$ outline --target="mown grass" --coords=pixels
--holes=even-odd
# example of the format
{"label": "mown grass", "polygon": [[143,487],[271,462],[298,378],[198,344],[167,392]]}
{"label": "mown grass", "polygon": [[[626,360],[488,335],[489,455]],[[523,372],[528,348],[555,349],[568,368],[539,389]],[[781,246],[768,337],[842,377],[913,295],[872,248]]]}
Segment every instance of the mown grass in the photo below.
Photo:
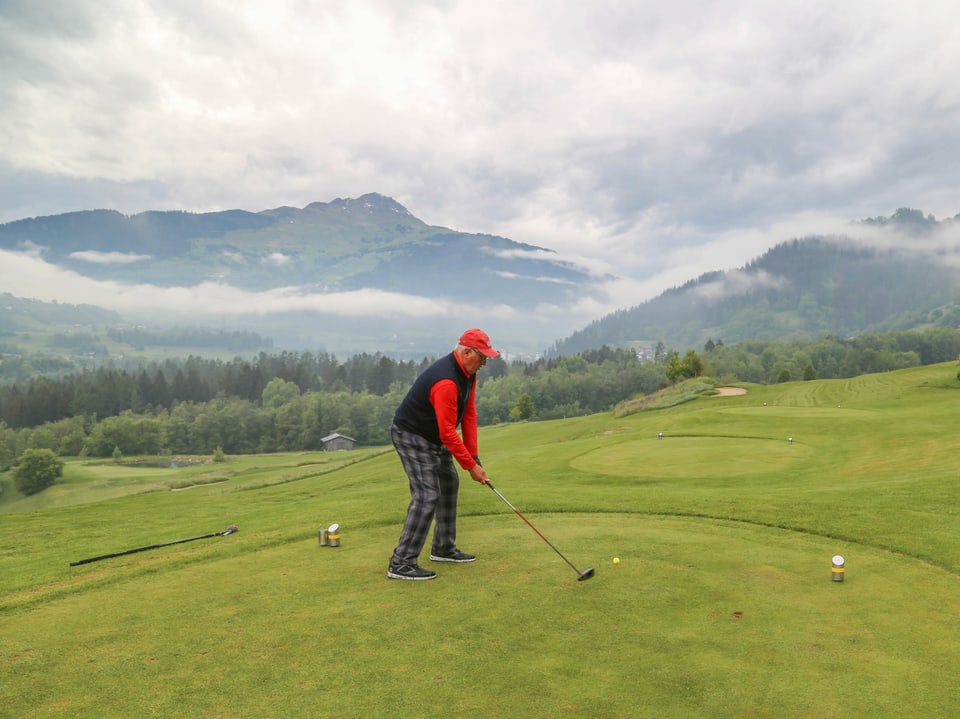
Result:
{"label": "mown grass", "polygon": [[47,491],[26,498],[15,491],[12,480],[3,481],[4,492],[0,495],[0,513],[90,503],[137,494],[173,491],[185,491],[230,482],[230,491],[260,488],[276,484],[301,480],[340,470],[387,452],[386,447],[364,448],[351,452],[307,452],[234,458],[231,462],[216,463],[209,457],[179,458],[155,457],[118,461],[107,459],[71,459],[63,478]]}
{"label": "mown grass", "polygon": [[[391,451],[246,457],[171,471],[70,461],[63,486],[41,506],[6,494],[0,519],[0,717],[204,716],[477,717],[940,717],[953,715],[959,698],[954,669],[960,665],[960,552],[956,366],[949,364],[841,381],[752,386],[743,397],[700,397],[662,409],[488,428],[481,435],[484,463],[499,489],[580,568],[596,566],[596,577],[585,583],[490,491],[464,479],[461,497],[460,546],[481,556],[473,565],[437,565],[438,580],[422,583],[387,581],[383,575],[407,505],[406,481]],[[233,522],[241,532],[73,567],[72,560],[221,530]],[[317,530],[335,521],[342,523],[342,547],[318,547]],[[848,558],[844,583],[831,582],[830,559],[837,552]]]}

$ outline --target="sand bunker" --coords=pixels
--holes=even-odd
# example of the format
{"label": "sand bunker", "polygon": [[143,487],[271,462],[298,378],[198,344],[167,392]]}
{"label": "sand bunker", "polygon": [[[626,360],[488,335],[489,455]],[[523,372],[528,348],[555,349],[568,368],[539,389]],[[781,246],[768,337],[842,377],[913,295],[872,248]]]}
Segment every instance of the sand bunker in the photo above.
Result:
{"label": "sand bunker", "polygon": [[746,388],[734,387],[717,387],[713,396],[733,396],[746,394],[747,392]]}

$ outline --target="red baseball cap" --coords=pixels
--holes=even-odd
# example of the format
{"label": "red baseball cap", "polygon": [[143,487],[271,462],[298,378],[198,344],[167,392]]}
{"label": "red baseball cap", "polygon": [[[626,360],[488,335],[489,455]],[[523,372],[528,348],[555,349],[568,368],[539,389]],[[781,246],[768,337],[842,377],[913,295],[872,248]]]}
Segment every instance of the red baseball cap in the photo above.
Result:
{"label": "red baseball cap", "polygon": [[491,346],[488,335],[480,329],[474,328],[466,331],[462,334],[459,340],[460,344],[480,352],[488,358],[496,357],[499,353]]}

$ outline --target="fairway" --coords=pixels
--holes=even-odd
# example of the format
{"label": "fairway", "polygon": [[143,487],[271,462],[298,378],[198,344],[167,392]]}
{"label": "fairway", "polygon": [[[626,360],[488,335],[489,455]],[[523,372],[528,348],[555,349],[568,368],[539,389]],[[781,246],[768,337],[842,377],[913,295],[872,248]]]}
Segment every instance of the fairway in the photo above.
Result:
{"label": "fairway", "polygon": [[[0,519],[0,716],[21,717],[434,717],[941,717],[953,715],[960,697],[954,671],[960,664],[960,540],[955,407],[960,395],[954,363],[837,383],[790,383],[613,419],[611,415],[487,428],[481,433],[486,465],[496,486],[579,568],[596,567],[596,576],[586,583],[490,491],[463,478],[459,545],[480,559],[465,565],[423,563],[439,573],[435,582],[392,582],[383,576],[407,506],[406,480],[393,453],[379,447],[352,453],[250,457],[169,471],[68,464],[63,506],[23,507],[7,498]],[[71,560],[224,529],[237,524],[240,532],[70,568]],[[340,522],[342,546],[320,547],[317,529]],[[846,557],[845,581],[833,582],[831,557]],[[178,480],[190,480],[190,491],[173,491]]]}
{"label": "fairway", "polygon": [[[811,447],[791,444],[782,439],[760,439],[700,436],[668,438],[661,440],[648,439],[637,442],[624,442],[595,450],[577,458],[571,465],[587,473],[611,474],[634,478],[639,482],[654,481],[658,478],[688,478],[692,483],[708,476],[713,481],[735,478],[739,485],[747,475],[789,471],[791,465],[806,461]],[[718,463],[717,458],[730,450],[734,444],[738,455],[735,462]]]}

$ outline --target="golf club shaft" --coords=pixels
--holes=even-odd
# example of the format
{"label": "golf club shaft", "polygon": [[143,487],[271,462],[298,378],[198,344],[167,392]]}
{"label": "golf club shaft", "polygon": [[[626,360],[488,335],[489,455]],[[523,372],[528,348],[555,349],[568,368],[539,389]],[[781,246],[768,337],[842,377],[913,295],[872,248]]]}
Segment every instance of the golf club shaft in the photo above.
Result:
{"label": "golf club shaft", "polygon": [[546,536],[541,533],[500,491],[495,488],[491,482],[487,481],[486,483],[497,495],[510,508],[542,539],[572,568],[580,575],[581,573],[574,564],[561,553]]}
{"label": "golf club shaft", "polygon": [[231,527],[221,532],[210,533],[203,535],[163,543],[159,543],[103,555],[75,561],[70,563],[70,567],[98,561],[105,559],[117,557],[168,546],[218,536],[222,536],[238,531],[232,524]]}

